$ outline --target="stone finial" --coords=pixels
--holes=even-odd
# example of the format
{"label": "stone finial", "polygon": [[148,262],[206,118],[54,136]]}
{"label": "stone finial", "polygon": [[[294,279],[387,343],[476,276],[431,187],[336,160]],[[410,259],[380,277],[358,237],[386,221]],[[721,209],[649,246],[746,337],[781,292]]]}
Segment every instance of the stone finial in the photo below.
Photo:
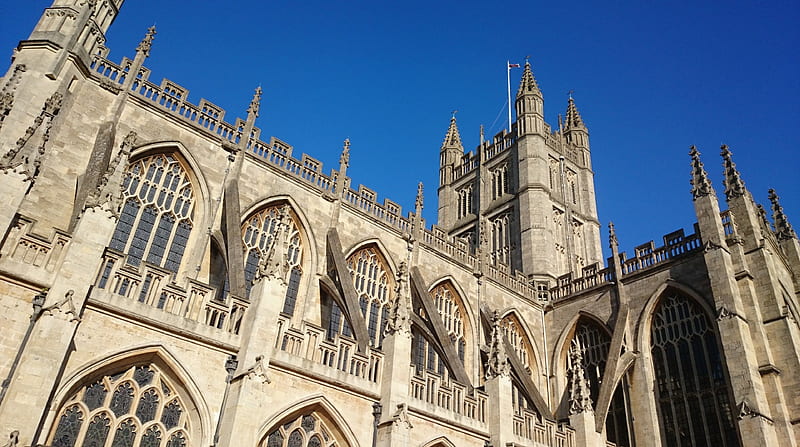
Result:
{"label": "stone finial", "polygon": [[254,95],[251,101],[247,110],[248,116],[248,121],[250,121],[252,115],[253,120],[259,116],[260,107],[260,103],[263,91],[260,85],[255,90]]}
{"label": "stone finial", "polygon": [[417,216],[421,216],[422,211],[423,207],[424,197],[423,193],[424,187],[422,182],[418,183],[417,193],[415,201],[415,212]]}
{"label": "stone finial", "polygon": [[767,213],[762,204],[756,204],[756,210],[759,217],[764,230],[772,231],[772,225],[767,217]]}
{"label": "stone finial", "polygon": [[526,60],[517,95],[518,98],[525,95],[530,94],[541,95],[541,92],[532,72],[531,65],[528,60]]}
{"label": "stone finial", "polygon": [[398,334],[411,335],[411,319],[412,311],[410,305],[410,299],[409,276],[407,265],[405,261],[400,263],[396,279],[396,284],[394,297],[390,304],[389,315],[385,331],[387,335]]}
{"label": "stone finial", "polygon": [[351,144],[349,138],[344,140],[343,147],[339,162],[340,162],[340,172],[344,170],[349,166],[350,154],[350,148]]}
{"label": "stone finial", "polygon": [[510,376],[511,366],[505,347],[504,340],[504,333],[501,324],[501,319],[498,311],[494,310],[492,317],[492,330],[490,336],[490,341],[489,352],[485,370],[485,378],[488,380],[500,376]]}
{"label": "stone finial", "polygon": [[[45,152],[46,144],[49,139],[49,133],[52,126],[52,120],[59,113],[63,99],[63,94],[59,92],[55,92],[46,100],[41,112],[34,120],[33,124],[27,128],[25,134],[16,142],[15,146],[6,153],[0,160],[0,170],[6,171],[22,165],[21,172],[26,175],[26,180],[34,180],[38,173],[41,162],[41,158]],[[43,132],[42,133],[41,142],[35,153],[32,148],[25,150],[27,144],[39,128],[46,121]]]}
{"label": "stone finial", "polygon": [[84,209],[97,207],[103,208],[111,213],[112,215],[117,216],[122,205],[123,196],[122,189],[122,184],[131,149],[137,145],[137,135],[135,131],[130,131],[123,140],[115,157],[109,164],[108,168],[99,181],[96,188],[90,192],[85,204]]}
{"label": "stone finial", "polygon": [[789,240],[793,238],[798,238],[787,218],[779,202],[779,198],[774,189],[769,189],[768,193],[772,208],[776,236],[778,240]]}
{"label": "stone finial", "polygon": [[286,272],[288,268],[287,257],[289,240],[289,236],[291,225],[291,216],[289,212],[289,206],[285,205],[279,212],[279,220],[274,231],[273,236],[270,240],[264,254],[261,258],[255,275],[254,282],[263,279],[276,279],[285,285],[286,279]]}
{"label": "stone finial", "polygon": [[456,115],[457,111],[454,111],[451,117],[449,126],[441,148],[441,150],[450,149],[458,149],[463,152],[463,147],[456,121]]}
{"label": "stone finial", "polygon": [[573,340],[570,350],[570,355],[571,365],[568,372],[570,379],[569,415],[572,415],[587,412],[593,412],[593,407],[590,392],[589,383],[585,376],[581,349],[577,341]]}
{"label": "stone finial", "polygon": [[145,57],[149,57],[155,35],[157,34],[155,24],[148,29],[148,30],[144,38],[139,44],[136,49],[137,53],[142,53]]}
{"label": "stone finial", "polygon": [[689,181],[692,186],[691,192],[693,196],[693,200],[713,194],[713,189],[700,157],[700,153],[694,145],[691,145],[689,155],[691,156],[692,174],[692,179]]}
{"label": "stone finial", "polygon": [[735,198],[741,197],[745,195],[746,189],[743,181],[732,159],[732,155],[727,145],[721,145],[721,155],[723,159],[724,175],[723,184],[725,188],[725,192],[726,200],[730,201]]}
{"label": "stone finial", "polygon": [[618,241],[617,236],[613,222],[609,222],[608,228],[609,230],[609,248],[612,250],[617,250],[618,248]]}
{"label": "stone finial", "polygon": [[585,126],[583,122],[577,107],[573,99],[571,93],[568,100],[568,105],[565,116],[564,130],[585,129]]}

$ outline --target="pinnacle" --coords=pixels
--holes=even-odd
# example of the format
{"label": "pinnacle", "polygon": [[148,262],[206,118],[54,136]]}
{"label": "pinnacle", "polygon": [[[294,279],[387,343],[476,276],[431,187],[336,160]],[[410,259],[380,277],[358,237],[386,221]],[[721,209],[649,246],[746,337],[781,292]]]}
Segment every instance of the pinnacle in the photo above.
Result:
{"label": "pinnacle", "polygon": [[145,36],[136,49],[137,52],[142,52],[145,57],[149,57],[149,53],[151,48],[154,37],[157,34],[155,24],[148,29],[148,30]]}
{"label": "pinnacle", "polygon": [[714,193],[711,184],[711,183],[700,159],[700,153],[694,145],[691,145],[689,154],[692,159],[691,163],[692,167],[692,178],[690,182],[692,185],[692,193],[694,201],[698,198],[707,196]]}
{"label": "pinnacle", "polygon": [[618,247],[618,241],[616,231],[613,222],[609,222],[608,228],[609,232],[609,246],[612,250]]}
{"label": "pinnacle", "polygon": [[521,79],[519,88],[517,93],[517,97],[519,97],[528,94],[534,94],[541,95],[541,92],[532,72],[530,63],[526,61]]}
{"label": "pinnacle", "polygon": [[742,197],[747,192],[743,181],[737,169],[735,164],[732,160],[732,155],[727,145],[721,145],[721,155],[723,159],[724,175],[723,183],[725,188],[726,199],[729,201],[735,198]]}
{"label": "pinnacle", "polygon": [[444,141],[442,145],[442,149],[448,149],[455,148],[460,149],[463,153],[463,147],[457,125],[456,120],[455,114],[454,112],[451,118],[449,127],[446,134]]}
{"label": "pinnacle", "polygon": [[579,112],[571,95],[569,95],[568,105],[565,116],[565,130],[580,128],[586,128],[583,122]]}
{"label": "pinnacle", "polygon": [[783,209],[779,202],[779,198],[774,189],[769,189],[768,196],[772,206],[775,230],[778,240],[788,240],[797,237],[783,210]]}
{"label": "pinnacle", "polygon": [[255,117],[259,117],[260,103],[263,91],[260,85],[255,90],[254,95],[248,108],[248,115],[253,114]]}

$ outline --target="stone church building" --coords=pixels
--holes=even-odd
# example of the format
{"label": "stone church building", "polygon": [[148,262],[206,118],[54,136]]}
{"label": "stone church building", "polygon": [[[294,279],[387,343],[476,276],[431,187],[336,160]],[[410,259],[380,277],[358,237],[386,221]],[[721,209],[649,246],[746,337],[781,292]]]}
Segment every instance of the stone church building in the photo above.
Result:
{"label": "stone church building", "polygon": [[[363,186],[355,187],[347,175],[350,146],[345,140],[339,166],[325,173],[320,162],[277,138],[263,136],[256,124],[262,92],[257,89],[244,119],[234,119],[206,99],[192,104],[180,83],[151,79],[145,64],[155,37],[154,28],[119,63],[108,60],[105,36],[124,0],[53,0],[28,38],[21,41],[0,86],[0,445],[76,447],[233,447],[738,446],[797,446],[800,441],[800,244],[773,190],[767,210],[755,202],[725,145],[720,153],[726,182],[712,187],[697,148],[686,159],[697,224],[635,247],[633,254],[619,252],[612,224],[609,242],[600,241],[588,131],[572,98],[557,129],[544,122],[543,96],[527,63],[515,96],[516,121],[504,131],[465,151],[453,116],[441,147],[437,224],[424,223],[422,184],[411,212]],[[707,153],[704,160],[717,167],[719,160]],[[613,255],[603,260],[605,242]]]}

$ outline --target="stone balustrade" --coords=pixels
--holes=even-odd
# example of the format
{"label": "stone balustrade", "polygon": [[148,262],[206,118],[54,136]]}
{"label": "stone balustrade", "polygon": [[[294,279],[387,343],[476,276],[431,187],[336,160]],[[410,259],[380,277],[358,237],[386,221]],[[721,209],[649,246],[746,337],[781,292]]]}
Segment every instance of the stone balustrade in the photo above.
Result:
{"label": "stone balustrade", "polygon": [[533,411],[525,409],[521,409],[513,416],[513,429],[514,435],[520,438],[520,445],[531,445],[535,447],[548,447],[552,446],[565,447],[575,447],[575,439],[574,430],[568,426],[557,422],[545,419],[541,419],[537,413]]}
{"label": "stone balustrade", "polygon": [[71,238],[68,234],[56,230],[50,238],[44,238],[31,233],[33,221],[20,215],[10,229],[2,250],[2,256],[7,256],[12,260],[26,266],[43,269],[48,272],[54,272],[63,260],[63,256],[66,252],[66,247]]}
{"label": "stone balustrade", "polygon": [[466,386],[450,380],[446,380],[440,375],[427,371],[417,372],[415,367],[411,365],[411,376],[409,393],[412,400],[420,401],[482,423],[486,423],[486,416],[488,396],[480,390],[474,390],[474,395],[470,397]]}

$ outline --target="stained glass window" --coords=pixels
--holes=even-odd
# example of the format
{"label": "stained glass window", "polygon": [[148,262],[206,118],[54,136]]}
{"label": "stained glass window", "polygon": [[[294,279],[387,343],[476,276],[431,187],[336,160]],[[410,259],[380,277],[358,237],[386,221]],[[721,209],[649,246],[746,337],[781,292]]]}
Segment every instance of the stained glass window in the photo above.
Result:
{"label": "stained glass window", "polygon": [[[80,389],[64,404],[59,412],[58,422],[53,428],[50,445],[61,447],[163,447],[185,447],[190,444],[187,431],[190,422],[182,404],[181,397],[171,390],[175,389],[168,384],[169,380],[154,364],[134,365],[120,372],[96,379]],[[88,421],[84,432],[80,431],[84,420]],[[80,405],[85,405],[89,410],[88,414],[83,411]],[[137,405],[134,414],[130,414],[135,401]],[[114,390],[111,394],[106,390]]]}
{"label": "stained glass window", "polygon": [[383,258],[375,247],[368,247],[358,251],[350,256],[347,261],[349,269],[356,291],[359,295],[359,301],[363,316],[366,321],[372,347],[380,347],[385,332],[378,330],[384,326],[388,313],[382,311],[389,306],[390,294],[394,286],[394,282]]}
{"label": "stained glass window", "polygon": [[729,397],[729,389],[721,358],[715,331],[712,326],[712,322],[696,302],[681,294],[673,292],[662,299],[653,315],[651,333],[651,349],[656,383],[655,394],[660,421],[663,444],[673,446],[738,446],[739,442]]}
{"label": "stained glass window", "polygon": [[[168,154],[158,154],[132,162],[127,169],[124,185],[125,203],[110,244],[110,248],[127,253],[127,263],[137,266],[144,260],[172,271],[177,272],[192,226],[192,214],[194,203],[193,190],[187,172],[175,156]],[[164,255],[168,250],[168,254],[164,260]]]}
{"label": "stained glass window", "polygon": [[266,437],[259,445],[259,447],[339,447],[343,445],[336,441],[329,433],[330,433],[318,416],[314,413],[308,413],[288,421],[270,431]]}

